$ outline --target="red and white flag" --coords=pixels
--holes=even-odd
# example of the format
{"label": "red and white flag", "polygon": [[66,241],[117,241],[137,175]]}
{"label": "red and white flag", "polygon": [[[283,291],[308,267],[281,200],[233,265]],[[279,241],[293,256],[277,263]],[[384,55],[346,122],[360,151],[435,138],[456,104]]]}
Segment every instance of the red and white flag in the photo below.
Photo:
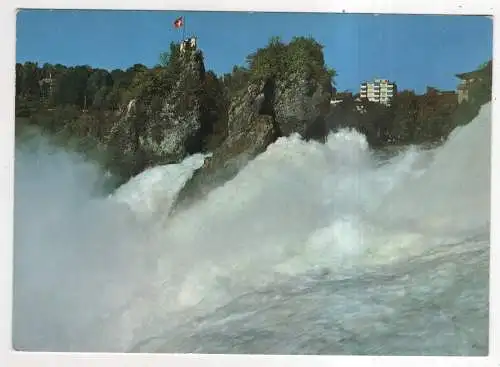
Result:
{"label": "red and white flag", "polygon": [[173,22],[175,28],[181,28],[183,25],[184,24],[183,17],[181,17],[177,18],[174,22],[174,24]]}

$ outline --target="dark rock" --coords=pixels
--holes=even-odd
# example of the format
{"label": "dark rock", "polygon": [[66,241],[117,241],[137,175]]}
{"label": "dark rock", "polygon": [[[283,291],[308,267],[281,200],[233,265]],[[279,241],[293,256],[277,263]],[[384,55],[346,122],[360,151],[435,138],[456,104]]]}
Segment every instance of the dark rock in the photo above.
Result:
{"label": "dark rock", "polygon": [[130,101],[126,107],[122,109],[122,115],[112,129],[109,141],[110,145],[119,146],[122,156],[135,156],[135,162],[122,162],[134,174],[140,172],[149,165],[160,164],[177,163],[188,155],[202,151],[204,121],[212,119],[202,107],[203,89],[205,70],[201,52],[194,52],[183,55],[182,66],[173,86],[160,95],[150,96],[141,96]]}
{"label": "dark rock", "polygon": [[203,196],[216,187],[233,178],[248,162],[266,149],[268,145],[275,141],[280,135],[279,128],[272,115],[266,114],[265,106],[273,104],[265,98],[270,96],[264,92],[265,83],[249,84],[247,89],[243,91],[233,98],[229,110],[229,135],[221,145],[214,151],[212,156],[203,167],[196,172],[180,193],[176,205],[176,210],[185,207]]}
{"label": "dark rock", "polygon": [[306,129],[304,133],[305,140],[313,140],[318,141],[324,143],[326,140],[329,130],[327,124],[327,117],[323,116],[318,116],[313,122],[306,126]]}
{"label": "dark rock", "polygon": [[288,80],[276,81],[274,77],[263,81],[249,83],[248,87],[232,98],[228,115],[228,136],[221,146],[213,152],[213,156],[204,167],[197,171],[178,196],[177,209],[187,206],[203,196],[216,187],[233,178],[247,163],[265,150],[269,144],[273,143],[278,137],[298,133],[306,139],[315,139],[322,142],[328,133],[325,117],[330,110],[331,88],[317,83],[312,79],[308,80],[305,74],[301,76],[294,75]]}
{"label": "dark rock", "polygon": [[304,67],[298,71],[272,75],[262,80],[252,81],[244,88],[232,96],[228,114],[228,135],[224,142],[213,152],[213,156],[204,167],[197,171],[181,192],[178,198],[176,209],[183,208],[201,197],[214,188],[233,178],[245,164],[263,151],[280,136],[286,136],[296,133],[300,134],[303,138],[324,141],[328,131],[326,124],[326,117],[330,111],[330,103],[332,90],[326,68],[323,75],[314,77],[307,72],[304,62]]}
{"label": "dark rock", "polygon": [[331,86],[322,85],[306,75],[293,74],[286,80],[281,80],[277,82],[274,108],[276,115],[276,119],[284,136],[287,136],[294,133],[298,133],[305,138],[309,138],[307,132],[309,129],[310,124],[318,124],[318,117],[323,117],[329,112],[331,96]]}

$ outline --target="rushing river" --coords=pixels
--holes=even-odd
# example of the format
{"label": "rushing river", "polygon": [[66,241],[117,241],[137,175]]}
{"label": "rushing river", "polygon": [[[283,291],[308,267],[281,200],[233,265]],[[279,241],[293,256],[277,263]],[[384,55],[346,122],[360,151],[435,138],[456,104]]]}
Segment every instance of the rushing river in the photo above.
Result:
{"label": "rushing river", "polygon": [[295,136],[279,139],[230,181],[187,210],[168,217],[169,210],[179,190],[205,159],[201,154],[188,157],[181,164],[151,168],[134,178],[109,196],[98,194],[103,175],[98,168],[39,139],[19,144],[16,150],[15,197],[15,246],[14,347],[21,350],[306,354],[487,355],[488,349],[488,308],[490,185],[490,105],[486,105],[472,123],[456,129],[442,146],[431,149],[410,146],[386,158],[370,150],[363,135],[346,129],[331,135],[326,144],[302,141]]}

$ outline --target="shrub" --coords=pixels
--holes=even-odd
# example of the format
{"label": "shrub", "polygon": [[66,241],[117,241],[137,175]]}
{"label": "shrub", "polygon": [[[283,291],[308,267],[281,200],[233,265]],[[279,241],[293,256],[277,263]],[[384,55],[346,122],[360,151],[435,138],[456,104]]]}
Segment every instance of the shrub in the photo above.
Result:
{"label": "shrub", "polygon": [[292,74],[304,74],[320,83],[329,83],[334,84],[335,70],[326,67],[323,54],[323,46],[310,37],[294,37],[289,44],[283,43],[279,37],[272,37],[266,47],[260,48],[255,52],[249,55],[246,60],[248,65],[251,80],[262,80],[272,77],[281,79],[285,79]]}

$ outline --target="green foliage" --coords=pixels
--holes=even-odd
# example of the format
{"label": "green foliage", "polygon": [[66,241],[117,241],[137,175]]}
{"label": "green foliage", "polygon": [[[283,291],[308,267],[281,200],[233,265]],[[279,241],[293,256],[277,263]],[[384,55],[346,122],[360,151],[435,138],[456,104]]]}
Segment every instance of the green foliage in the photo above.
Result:
{"label": "green foliage", "polygon": [[469,101],[459,104],[457,94],[441,94],[436,88],[429,88],[425,95],[417,95],[412,91],[403,91],[396,95],[390,108],[364,101],[363,106],[366,112],[362,115],[355,110],[354,100],[334,108],[334,118],[342,122],[342,126],[354,127],[365,134],[372,146],[383,146],[389,144],[411,144],[434,143],[442,141],[456,126],[468,123],[478,114],[481,105],[491,100],[491,69],[486,69],[483,74],[470,85],[469,94]]}
{"label": "green foliage", "polygon": [[86,83],[86,87],[85,94],[87,97],[87,105],[93,105],[97,107],[101,107],[103,102],[105,98],[105,93],[109,92],[113,84],[113,80],[111,75],[108,71],[104,70],[98,70],[90,74]]}
{"label": "green foliage", "polygon": [[335,79],[338,75],[337,71],[335,69],[328,67],[325,69],[327,70],[327,74],[330,79],[332,86],[336,85]]}
{"label": "green foliage", "polygon": [[26,62],[24,65],[16,64],[16,83],[18,86],[19,95],[28,100],[34,100],[39,99],[40,91],[40,86],[39,82],[41,78],[41,71],[37,63]]}
{"label": "green foliage", "polygon": [[483,69],[487,67],[490,62],[491,61],[487,61],[483,62],[483,63],[479,65],[477,69]]}
{"label": "green foliage", "polygon": [[482,65],[479,70],[482,70],[481,77],[477,79],[470,85],[468,95],[468,101],[461,103],[455,112],[452,117],[455,125],[461,125],[465,124],[478,114],[480,107],[491,100],[492,96],[492,74],[491,61],[490,61]]}
{"label": "green foliage", "polygon": [[204,147],[208,150],[211,151],[217,147],[227,135],[228,116],[229,104],[229,97],[223,81],[219,79],[216,74],[210,71],[205,74],[205,78],[203,84],[203,94],[201,99],[202,105],[202,114],[206,119],[202,121],[203,135],[208,137],[203,143]]}
{"label": "green foliage", "polygon": [[179,45],[173,42],[172,41],[169,47],[169,51],[167,51],[160,53],[159,60],[161,68],[162,67],[166,67],[171,66],[175,63],[178,67],[180,59],[180,50]]}
{"label": "green foliage", "polygon": [[247,86],[251,76],[250,72],[247,68],[239,66],[234,66],[232,72],[233,73],[224,74],[222,78],[222,82],[225,88],[225,94],[227,98],[236,94],[236,92],[241,90]]}
{"label": "green foliage", "polygon": [[286,46],[277,36],[270,39],[267,47],[258,49],[255,53],[250,54],[247,58],[247,62],[253,79],[265,79],[269,77],[275,77],[282,76],[285,72],[285,66],[284,59],[286,56]]}
{"label": "green foliage", "polygon": [[312,78],[320,83],[329,83],[334,84],[334,79],[336,75],[335,70],[326,67],[323,54],[323,46],[316,41],[311,37],[294,37],[290,43],[286,44],[278,37],[272,37],[265,48],[260,48],[255,52],[249,55],[246,60],[252,79],[263,80],[270,77],[274,77],[285,80],[292,74],[304,75]]}
{"label": "green foliage", "polygon": [[130,85],[130,87],[125,99],[137,98],[149,104],[154,96],[163,96],[171,92],[180,74],[182,66],[180,51],[178,44],[171,42],[169,52],[163,52],[160,56],[160,65],[152,69],[141,69],[141,71],[136,73]]}
{"label": "green foliage", "polygon": [[170,57],[170,53],[168,52],[162,52],[159,57],[159,63],[161,67],[167,67],[169,63]]}

